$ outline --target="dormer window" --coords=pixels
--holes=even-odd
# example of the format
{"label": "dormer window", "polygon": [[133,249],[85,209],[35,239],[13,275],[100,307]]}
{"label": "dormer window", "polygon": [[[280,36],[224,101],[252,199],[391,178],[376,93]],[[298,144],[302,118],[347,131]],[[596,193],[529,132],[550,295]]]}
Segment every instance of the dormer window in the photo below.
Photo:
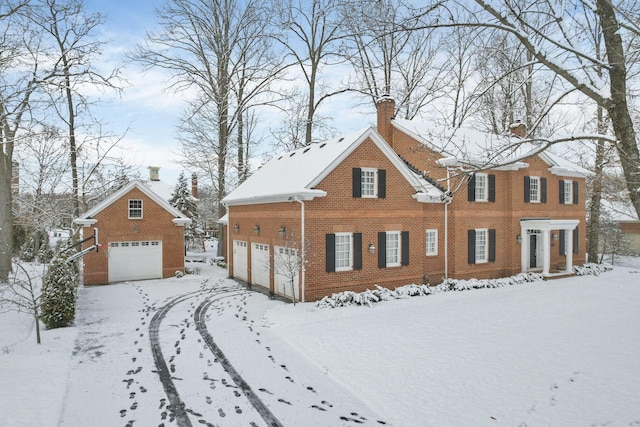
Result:
{"label": "dormer window", "polygon": [[143,217],[142,210],[142,200],[140,199],[130,199],[129,201],[128,214],[128,218],[131,219],[140,219]]}

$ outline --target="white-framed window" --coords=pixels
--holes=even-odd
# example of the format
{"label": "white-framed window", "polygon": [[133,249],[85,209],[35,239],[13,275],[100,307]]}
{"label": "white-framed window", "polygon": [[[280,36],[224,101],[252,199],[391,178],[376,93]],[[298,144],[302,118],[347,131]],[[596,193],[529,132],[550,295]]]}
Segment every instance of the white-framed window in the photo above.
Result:
{"label": "white-framed window", "polygon": [[141,219],[143,216],[143,203],[141,199],[130,199],[128,205],[128,218],[131,219]]}
{"label": "white-framed window", "polygon": [[573,204],[573,181],[569,180],[565,180],[564,183],[564,204]]}
{"label": "white-framed window", "polygon": [[535,176],[531,176],[529,183],[529,199],[531,203],[539,203],[541,200],[540,191],[541,193],[540,177]]}
{"label": "white-framed window", "polygon": [[369,168],[361,168],[361,196],[364,198],[377,198],[377,169]]}
{"label": "white-framed window", "polygon": [[488,229],[475,229],[475,263],[484,263],[488,262],[488,250],[489,246],[488,237]]}
{"label": "white-framed window", "polygon": [[401,231],[386,231],[386,267],[396,267],[401,265]]}
{"label": "white-framed window", "polygon": [[485,173],[475,173],[475,201],[488,201],[488,175]]}
{"label": "white-framed window", "polygon": [[438,229],[426,229],[426,256],[438,256]]}
{"label": "white-framed window", "polygon": [[335,271],[345,271],[353,269],[352,242],[352,233],[335,233]]}

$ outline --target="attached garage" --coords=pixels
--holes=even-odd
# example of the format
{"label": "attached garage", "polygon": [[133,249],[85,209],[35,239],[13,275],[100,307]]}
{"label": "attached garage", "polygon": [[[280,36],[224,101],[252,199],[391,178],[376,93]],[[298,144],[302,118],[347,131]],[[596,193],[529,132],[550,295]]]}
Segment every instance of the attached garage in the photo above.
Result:
{"label": "attached garage", "polygon": [[109,282],[116,282],[162,278],[163,267],[162,258],[162,241],[128,241],[124,242],[110,242],[108,248],[108,272]]}
{"label": "attached garage", "polygon": [[246,241],[234,240],[233,243],[233,277],[241,280],[248,281],[248,252],[247,248],[248,246]]}
{"label": "attached garage", "polygon": [[252,243],[251,264],[252,276],[251,281],[252,285],[257,285],[270,289],[270,266],[269,245],[256,243]]}

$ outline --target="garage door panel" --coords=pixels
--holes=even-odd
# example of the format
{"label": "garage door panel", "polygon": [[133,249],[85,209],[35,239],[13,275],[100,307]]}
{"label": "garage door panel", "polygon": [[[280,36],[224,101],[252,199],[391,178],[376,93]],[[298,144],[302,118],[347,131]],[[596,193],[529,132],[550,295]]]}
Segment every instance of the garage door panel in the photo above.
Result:
{"label": "garage door panel", "polygon": [[134,242],[110,242],[108,252],[108,264],[109,282],[114,282],[153,279],[162,278],[162,241],[136,241]]}
{"label": "garage door panel", "polygon": [[248,281],[248,256],[247,243],[246,241],[234,240],[233,251],[234,258],[233,259],[233,277],[246,281]]}
{"label": "garage door panel", "polygon": [[298,251],[295,249],[275,246],[274,249],[274,290],[276,294],[283,296],[290,300],[294,294],[296,301],[299,301],[299,277],[300,261],[298,255]]}
{"label": "garage door panel", "polygon": [[269,245],[264,244],[254,243],[252,246],[251,258],[252,276],[251,284],[270,288],[270,266]]}

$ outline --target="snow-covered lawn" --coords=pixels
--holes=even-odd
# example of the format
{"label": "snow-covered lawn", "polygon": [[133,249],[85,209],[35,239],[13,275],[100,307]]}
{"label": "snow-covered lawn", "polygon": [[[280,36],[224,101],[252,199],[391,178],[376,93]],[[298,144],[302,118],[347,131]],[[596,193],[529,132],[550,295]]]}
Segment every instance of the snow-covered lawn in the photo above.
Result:
{"label": "snow-covered lawn", "polygon": [[[312,304],[286,304],[249,291],[226,278],[225,270],[202,263],[199,275],[80,289],[76,327],[43,332],[43,344],[35,345],[33,322],[26,314],[0,314],[0,426],[170,426],[178,423],[169,409],[166,389],[160,381],[150,339],[155,325],[163,358],[175,387],[185,403],[190,425],[266,425],[231,380],[225,379],[219,363],[193,326],[200,308],[208,309],[205,320],[209,335],[272,415],[284,425],[345,425],[444,426],[525,426],[640,425],[640,265],[634,260],[599,276],[583,276],[497,288],[444,293],[379,303],[371,307],[355,306],[323,310]],[[168,306],[164,318],[155,315]]]}

